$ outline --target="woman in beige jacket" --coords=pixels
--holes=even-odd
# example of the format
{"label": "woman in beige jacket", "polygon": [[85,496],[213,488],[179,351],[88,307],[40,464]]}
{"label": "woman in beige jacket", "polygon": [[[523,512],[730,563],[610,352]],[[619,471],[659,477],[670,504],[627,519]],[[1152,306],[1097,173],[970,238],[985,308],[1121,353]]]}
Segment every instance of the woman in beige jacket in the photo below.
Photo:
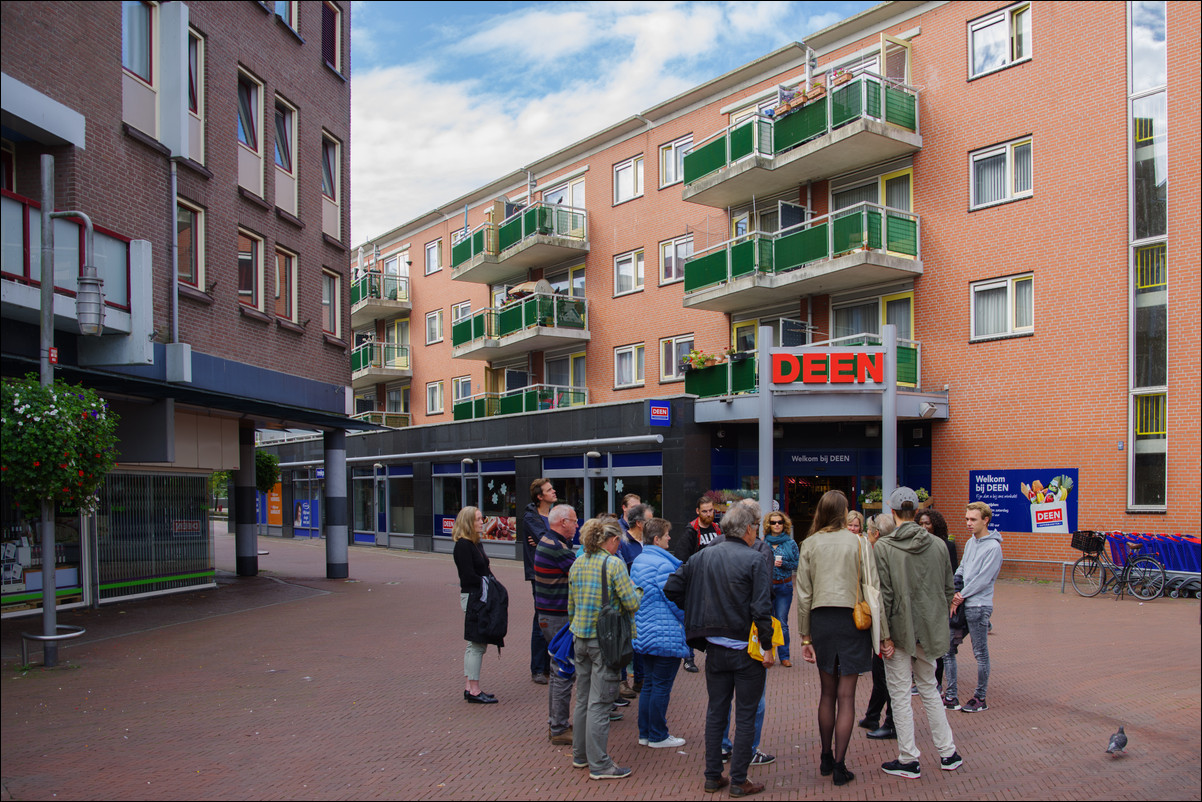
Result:
{"label": "woman in beige jacket", "polygon": [[855,722],[855,694],[858,675],[872,670],[871,630],[857,630],[853,621],[852,610],[857,600],[857,587],[861,570],[867,584],[878,586],[874,561],[861,558],[861,537],[847,530],[848,502],[842,491],[832,490],[824,494],[818,503],[809,534],[801,544],[799,564],[795,582],[798,611],[798,632],[801,637],[803,660],[817,665],[820,673],[821,694],[818,715],[821,751],[820,773],[833,776],[834,785],[843,785],[855,778],[845,765],[845,756]]}

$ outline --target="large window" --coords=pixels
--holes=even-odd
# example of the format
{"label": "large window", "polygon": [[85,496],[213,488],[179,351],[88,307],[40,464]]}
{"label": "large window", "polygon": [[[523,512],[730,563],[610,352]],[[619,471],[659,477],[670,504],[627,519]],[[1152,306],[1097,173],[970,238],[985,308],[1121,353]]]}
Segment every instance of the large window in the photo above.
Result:
{"label": "large window", "polygon": [[178,241],[177,260],[177,277],[180,282],[204,290],[204,214],[201,208],[181,201],[177,207],[177,237]]}
{"label": "large window", "polygon": [[615,387],[619,388],[639,386],[644,385],[644,345],[640,344],[630,345],[614,348],[614,359]]}
{"label": "large window", "polygon": [[554,386],[587,389],[585,352],[555,357],[549,357],[545,360],[544,373],[546,383]]}
{"label": "large window", "polygon": [[1034,333],[1033,310],[1033,274],[1027,274],[973,283],[971,291],[972,340],[985,339]]}
{"label": "large window", "polygon": [[247,306],[257,309],[261,309],[262,263],[262,240],[247,232],[239,230],[237,239],[238,243],[238,285],[237,289],[239,302]]}
{"label": "large window", "polygon": [[685,261],[693,255],[693,237],[692,234],[667,241],[660,244],[660,283],[665,284],[683,280]]}
{"label": "large window", "polygon": [[277,96],[275,104],[274,160],[275,164],[275,202],[279,208],[295,216],[298,211],[298,190],[296,153],[297,119],[297,109],[288,102]]}
{"label": "large window", "polygon": [[1026,3],[1011,6],[970,22],[968,33],[970,78],[1007,67],[1031,57],[1031,5]]}
{"label": "large window", "polygon": [[205,160],[204,140],[205,128],[205,111],[206,101],[204,73],[205,69],[205,56],[204,39],[194,31],[190,30],[188,37],[188,50],[189,84],[188,88],[189,128],[188,157],[202,165]]}
{"label": "large window", "polygon": [[1032,192],[1033,179],[1032,154],[1032,141],[1027,137],[971,154],[971,171],[972,207],[976,208],[1030,196]]}
{"label": "large window", "polygon": [[155,6],[150,3],[136,0],[125,0],[122,5],[123,19],[122,61],[124,69],[149,84],[153,85],[155,77],[153,73]]}
{"label": "large window", "polygon": [[277,247],[275,253],[274,310],[276,317],[295,323],[296,315],[296,255],[284,249]]}
{"label": "large window", "polygon": [[684,174],[683,167],[684,154],[692,147],[693,141],[692,133],[660,147],[660,187],[662,187],[681,182]]}
{"label": "large window", "polygon": [[434,344],[443,340],[443,310],[439,309],[429,313],[425,316],[426,328],[426,344]]}
{"label": "large window", "polygon": [[425,274],[428,275],[442,270],[442,256],[441,239],[426,244],[425,249]]}
{"label": "large window", "polygon": [[451,313],[452,325],[462,320],[471,316],[472,309],[470,300],[451,305]]}
{"label": "large window", "polygon": [[263,133],[261,124],[263,112],[263,85],[245,72],[239,71],[237,89],[237,128],[238,144],[237,148],[238,184],[261,198],[263,194]]}
{"label": "large window", "polygon": [[693,346],[694,340],[694,334],[683,335],[660,340],[660,382],[683,380],[684,376],[681,364]]}
{"label": "large window", "polygon": [[341,40],[342,20],[341,12],[338,6],[328,0],[323,0],[322,7],[322,56],[325,63],[336,71],[341,71],[341,54],[342,44]]}
{"label": "large window", "polygon": [[469,376],[456,377],[452,379],[453,403],[457,403],[466,400],[472,396],[472,382],[470,374]]}
{"label": "large window", "polygon": [[614,166],[614,203],[618,204],[643,195],[643,156],[639,155]]}
{"label": "large window", "polygon": [[323,131],[322,140],[322,207],[323,211],[322,226],[323,233],[337,240],[341,240],[341,224],[342,220],[341,197],[341,142]]}
{"label": "large window", "polygon": [[441,414],[444,410],[444,394],[443,390],[444,384],[442,380],[426,384],[426,412],[428,415]]}
{"label": "large window", "polygon": [[616,256],[614,261],[615,267],[614,292],[615,296],[643,290],[644,283],[644,252],[640,250]]}
{"label": "large window", "polygon": [[340,337],[341,285],[341,279],[339,275],[330,271],[323,270],[322,277],[322,321],[323,331],[336,337]]}

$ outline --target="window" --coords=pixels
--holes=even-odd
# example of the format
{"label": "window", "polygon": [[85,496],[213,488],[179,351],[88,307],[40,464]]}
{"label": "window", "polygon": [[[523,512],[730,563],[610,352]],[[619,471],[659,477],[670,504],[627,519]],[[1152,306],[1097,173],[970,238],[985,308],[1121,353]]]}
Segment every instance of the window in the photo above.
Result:
{"label": "window", "polygon": [[275,104],[275,159],[275,201],[279,208],[295,216],[298,210],[298,185],[296,160],[297,110],[288,102],[277,96]]}
{"label": "window", "polygon": [[276,265],[274,287],[274,312],[276,316],[285,320],[295,322],[296,294],[296,255],[286,250],[277,247],[275,254]]}
{"label": "window", "polygon": [[581,177],[542,191],[543,203],[566,206],[581,210],[585,210],[585,179]]}
{"label": "window", "polygon": [[660,244],[660,285],[683,280],[685,261],[693,255],[693,239],[692,234],[682,237],[667,241]]}
{"label": "window", "polygon": [[644,254],[642,249],[615,257],[615,296],[642,290],[644,285]]}
{"label": "window", "polygon": [[155,6],[149,3],[132,0],[124,0],[123,5],[123,34],[122,61],[124,69],[153,86],[155,77],[153,73],[154,23]]}
{"label": "window", "polygon": [[177,260],[177,277],[179,281],[202,290],[205,290],[204,275],[204,248],[203,209],[181,202],[177,206],[177,237],[178,241]]}
{"label": "window", "polygon": [[692,146],[693,141],[692,134],[660,147],[660,188],[665,187],[682,181],[684,173],[683,168],[684,155]]}
{"label": "window", "polygon": [[341,240],[341,144],[338,140],[323,132],[322,141],[322,207],[323,211],[322,226],[323,233],[335,239]]}
{"label": "window", "polygon": [[204,63],[204,39],[193,30],[189,30],[188,49],[189,84],[188,88],[189,126],[188,157],[199,163],[204,164],[205,99]]}
{"label": "window", "polygon": [[732,325],[732,341],[734,350],[738,352],[753,352],[757,350],[757,336],[759,321],[754,319],[736,323]]}
{"label": "window", "polygon": [[639,386],[644,385],[644,344],[639,344],[615,348],[614,355],[615,387],[619,388]]}
{"label": "window", "polygon": [[971,154],[971,206],[976,208],[1025,197],[1032,196],[1032,139],[1018,140]]}
{"label": "window", "polygon": [[443,311],[440,309],[426,314],[426,344],[434,344],[443,340]]}
{"label": "window", "polygon": [[263,111],[263,85],[244,72],[239,71],[237,92],[238,104],[238,112],[237,123],[239,144],[237,150],[238,184],[258,197],[263,197],[263,176],[264,172],[261,123]]}
{"label": "window", "polygon": [[238,299],[241,304],[257,309],[261,309],[262,263],[262,240],[247,232],[238,230]]}
{"label": "window", "polygon": [[660,340],[660,382],[681,380],[685,377],[680,364],[693,347],[694,334],[689,334]]}
{"label": "window", "polygon": [[0,179],[0,185],[3,189],[16,192],[15,183],[15,145],[7,139],[0,141],[0,174],[2,174],[2,179]]}
{"label": "window", "polygon": [[439,414],[443,413],[444,409],[443,384],[442,380],[426,384],[426,413],[429,415]]}
{"label": "window", "polygon": [[322,57],[327,66],[336,71],[341,72],[341,38],[342,16],[339,7],[328,0],[324,0],[322,7]]}
{"label": "window", "polygon": [[618,204],[643,195],[643,157],[639,155],[616,165],[614,169],[614,203]]}
{"label": "window", "polygon": [[1017,276],[979,282],[972,285],[972,339],[983,339],[1033,333],[1033,275],[1029,273]]}
{"label": "window", "polygon": [[899,342],[913,339],[913,292],[904,292],[898,294],[879,296],[832,304],[833,334],[835,338],[864,334],[880,334],[885,324],[894,324]]}
{"label": "window", "polygon": [[275,0],[275,13],[284,23],[294,30],[298,27],[297,21],[298,5],[297,0]]}
{"label": "window", "polygon": [[441,239],[425,244],[425,274],[428,275],[442,270],[441,257]]}
{"label": "window", "polygon": [[340,164],[338,142],[323,134],[322,149],[322,194],[330,200],[337,201],[338,197]]}
{"label": "window", "polygon": [[336,337],[340,337],[340,321],[341,299],[340,286],[341,280],[339,275],[327,270],[322,271],[322,321],[323,331]]}
{"label": "window", "polygon": [[559,387],[567,387],[581,389],[587,389],[585,353],[578,353],[554,358],[547,358],[545,362],[544,377],[547,384]]}
{"label": "window", "polygon": [[472,382],[470,376],[457,377],[452,379],[453,403],[457,403],[469,399],[472,394]]}
{"label": "window", "polygon": [[970,77],[974,77],[1004,68],[1031,57],[1031,4],[1019,4],[990,14],[969,23],[969,61]]}
{"label": "window", "polygon": [[407,386],[389,386],[387,390],[385,410],[389,412],[406,413],[410,412],[410,388]]}
{"label": "window", "polygon": [[570,268],[564,272],[555,273],[544,276],[552,286],[554,294],[562,295],[579,298],[585,298],[586,278],[586,266],[582,264]]}
{"label": "window", "polygon": [[470,301],[466,301],[457,304],[453,304],[451,308],[451,317],[453,325],[461,320],[471,316],[472,310]]}

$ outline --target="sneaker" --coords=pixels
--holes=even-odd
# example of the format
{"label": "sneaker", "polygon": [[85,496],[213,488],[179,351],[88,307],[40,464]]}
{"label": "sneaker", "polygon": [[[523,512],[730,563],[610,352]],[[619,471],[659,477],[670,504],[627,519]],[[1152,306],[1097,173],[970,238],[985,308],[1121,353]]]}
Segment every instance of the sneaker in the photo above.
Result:
{"label": "sneaker", "polygon": [[721,751],[721,762],[726,763],[731,760],[732,752],[731,750],[725,749],[723,748]]}
{"label": "sneaker", "polygon": [[609,722],[621,721],[624,717],[622,713],[616,712],[616,710],[611,710],[609,714]]}
{"label": "sneaker", "polygon": [[640,737],[638,740],[639,745],[644,746],[648,746],[650,742],[648,738]]}
{"label": "sneaker", "polygon": [[617,698],[614,703],[614,707],[626,707],[630,705],[629,699],[621,698]]}
{"label": "sneaker", "polygon": [[958,768],[962,765],[962,759],[958,752],[954,752],[951,756],[941,758],[941,769],[947,771],[952,771]]}
{"label": "sneaker", "polygon": [[533,673],[531,679],[533,683],[543,685],[548,685],[549,681],[549,675],[540,673]]}
{"label": "sneaker", "polygon": [[600,772],[590,772],[589,778],[593,780],[620,779],[626,778],[630,775],[632,770],[627,767],[621,767],[615,764],[608,769]]}
{"label": "sneaker", "polygon": [[691,673],[698,673],[700,669],[698,667],[695,662],[693,658],[687,658],[684,662],[684,671]]}
{"label": "sneaker", "polygon": [[661,741],[649,742],[645,744],[651,748],[676,748],[685,745],[686,739],[670,735]]}
{"label": "sneaker", "polygon": [[589,768],[589,764],[587,761],[579,762],[573,759],[572,767],[575,769],[585,769]]}
{"label": "sneaker", "polygon": [[755,749],[750,765],[754,766],[767,765],[775,762],[776,758],[774,755],[767,754]]}
{"label": "sneaker", "polygon": [[973,696],[961,709],[962,712],[971,713],[984,711],[988,709],[985,699]]}
{"label": "sneaker", "polygon": [[896,759],[882,764],[881,768],[885,773],[910,779],[917,779],[921,777],[921,773],[920,764],[916,761],[909,763],[902,763]]}
{"label": "sneaker", "polygon": [[962,708],[957,697],[951,696],[945,696],[941,699],[946,710],[961,710]]}

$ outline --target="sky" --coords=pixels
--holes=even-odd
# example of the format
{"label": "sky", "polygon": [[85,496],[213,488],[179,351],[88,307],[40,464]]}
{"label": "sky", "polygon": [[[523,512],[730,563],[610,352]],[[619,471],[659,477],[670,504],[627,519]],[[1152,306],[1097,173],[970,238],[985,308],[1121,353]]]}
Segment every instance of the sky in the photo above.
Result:
{"label": "sky", "polygon": [[545,2],[393,2],[360,0],[351,4],[352,72],[351,212],[352,244],[359,244],[602,129],[876,4],[869,0],[834,2]]}

